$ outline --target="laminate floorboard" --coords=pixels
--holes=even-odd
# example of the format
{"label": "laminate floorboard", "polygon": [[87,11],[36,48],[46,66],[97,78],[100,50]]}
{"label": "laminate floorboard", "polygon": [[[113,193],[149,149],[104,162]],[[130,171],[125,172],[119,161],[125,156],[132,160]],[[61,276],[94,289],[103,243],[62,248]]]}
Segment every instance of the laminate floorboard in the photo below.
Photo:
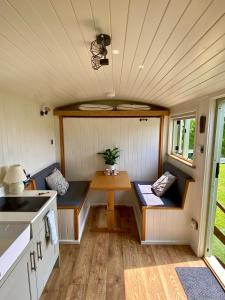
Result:
{"label": "laminate floorboard", "polygon": [[92,207],[90,212],[82,240],[80,245],[60,245],[61,267],[53,270],[42,296],[40,300],[124,300],[167,299],[171,300],[178,299],[187,299],[181,284],[175,270],[176,266],[198,267],[196,266],[207,267],[202,259],[196,257],[189,246],[161,246],[157,245],[141,246],[138,239],[138,233],[132,208],[126,207],[117,207],[115,219],[117,224],[124,229],[128,230],[124,233],[108,233],[92,232],[93,227],[106,225],[106,212],[104,207]]}

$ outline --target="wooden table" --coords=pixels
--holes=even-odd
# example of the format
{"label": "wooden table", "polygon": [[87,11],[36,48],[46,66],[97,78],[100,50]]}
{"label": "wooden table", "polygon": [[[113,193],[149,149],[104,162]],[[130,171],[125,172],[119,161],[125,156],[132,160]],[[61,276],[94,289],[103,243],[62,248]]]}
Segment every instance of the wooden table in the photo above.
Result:
{"label": "wooden table", "polygon": [[106,176],[103,171],[97,171],[90,185],[90,189],[95,190],[105,190],[107,193],[107,228],[97,228],[96,231],[107,232],[118,232],[122,230],[118,228],[115,228],[114,219],[115,210],[114,207],[114,197],[115,191],[126,190],[127,190],[131,189],[131,185],[130,180],[126,171],[120,171],[118,175],[114,176]]}

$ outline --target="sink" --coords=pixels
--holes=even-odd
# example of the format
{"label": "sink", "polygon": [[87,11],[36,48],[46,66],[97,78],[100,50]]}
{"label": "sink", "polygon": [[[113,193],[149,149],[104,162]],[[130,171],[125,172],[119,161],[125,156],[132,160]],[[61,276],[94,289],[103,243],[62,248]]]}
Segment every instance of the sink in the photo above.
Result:
{"label": "sink", "polygon": [[10,268],[23,251],[29,242],[30,240],[30,225],[28,224],[23,223],[5,222],[0,222],[0,280],[2,279],[5,274]]}

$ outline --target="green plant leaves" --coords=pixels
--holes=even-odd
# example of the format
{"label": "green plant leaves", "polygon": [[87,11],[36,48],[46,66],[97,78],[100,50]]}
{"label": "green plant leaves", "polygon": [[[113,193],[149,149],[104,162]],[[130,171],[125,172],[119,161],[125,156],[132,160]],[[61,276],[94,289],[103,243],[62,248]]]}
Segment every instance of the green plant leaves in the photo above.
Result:
{"label": "green plant leaves", "polygon": [[116,164],[116,160],[120,157],[120,151],[118,147],[115,147],[111,149],[109,148],[102,152],[99,152],[96,154],[103,155],[104,161],[105,159],[105,164],[112,165]]}

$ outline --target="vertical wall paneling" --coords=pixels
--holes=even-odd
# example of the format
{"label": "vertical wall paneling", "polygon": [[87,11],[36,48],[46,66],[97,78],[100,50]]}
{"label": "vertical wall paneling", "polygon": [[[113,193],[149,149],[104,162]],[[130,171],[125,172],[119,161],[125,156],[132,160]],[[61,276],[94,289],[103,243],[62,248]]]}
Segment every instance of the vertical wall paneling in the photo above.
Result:
{"label": "vertical wall paneling", "polygon": [[140,122],[139,118],[64,118],[63,124],[64,128],[65,156],[65,165],[66,175],[69,180],[90,180],[93,176],[96,170],[104,170],[104,159],[96,153],[109,147],[118,146],[121,150],[121,155],[117,165],[119,169],[128,171],[131,180],[153,180],[157,178],[158,172],[159,148],[160,118],[148,118],[148,121],[144,121]]}
{"label": "vertical wall paneling", "polygon": [[28,172],[32,174],[40,170],[50,164],[56,161],[56,156],[55,145],[51,143],[51,139],[55,140],[54,119],[51,112],[47,116],[41,117],[40,114],[40,106],[38,103],[30,102],[29,100],[19,99],[12,97],[0,95],[0,181],[4,175],[4,167],[14,164],[21,164],[26,170]]}

